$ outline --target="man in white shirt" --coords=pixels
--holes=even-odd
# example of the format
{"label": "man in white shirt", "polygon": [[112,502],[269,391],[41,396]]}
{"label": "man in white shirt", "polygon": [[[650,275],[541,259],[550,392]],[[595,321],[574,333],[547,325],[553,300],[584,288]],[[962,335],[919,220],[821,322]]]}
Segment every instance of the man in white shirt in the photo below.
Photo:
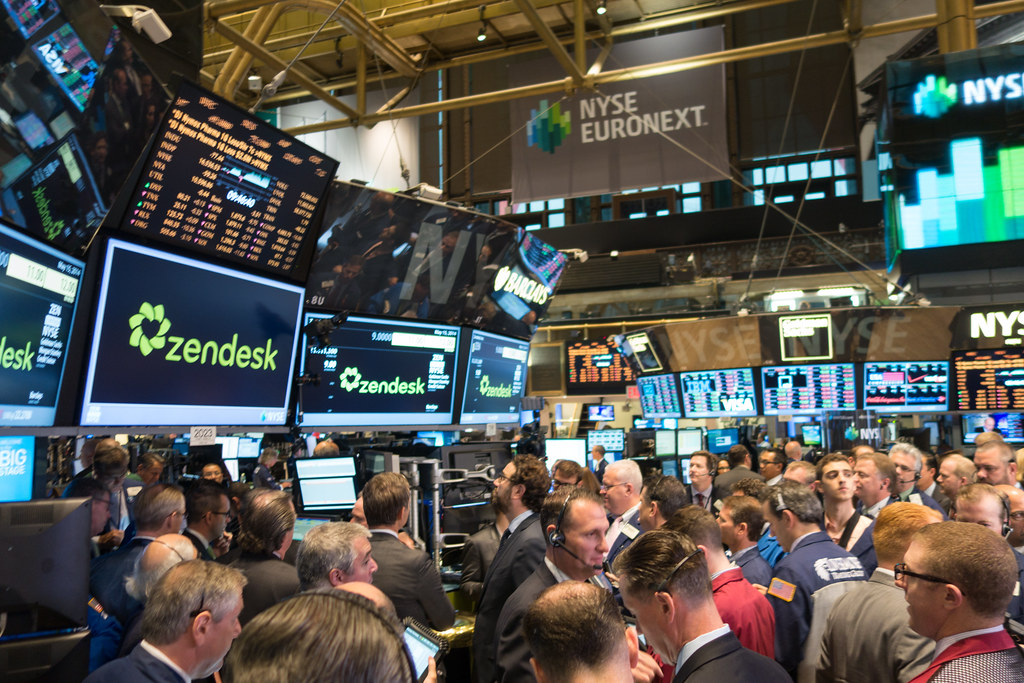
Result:
{"label": "man in white shirt", "polygon": [[855,489],[855,493],[860,503],[859,512],[873,519],[883,507],[890,502],[895,492],[895,483],[897,476],[895,466],[885,455],[875,453],[858,456],[854,466],[854,472],[857,480]]}
{"label": "man in white shirt", "polygon": [[607,561],[611,564],[619,553],[629,545],[641,532],[639,518],[639,509],[641,501],[642,477],[638,464],[632,460],[623,460],[609,464],[606,470],[601,490],[605,506],[612,520],[605,537],[608,546]]}
{"label": "man in white shirt", "polygon": [[760,474],[764,477],[766,484],[770,486],[779,483],[782,479],[787,460],[784,454],[775,449],[769,449],[762,452],[758,460]]}

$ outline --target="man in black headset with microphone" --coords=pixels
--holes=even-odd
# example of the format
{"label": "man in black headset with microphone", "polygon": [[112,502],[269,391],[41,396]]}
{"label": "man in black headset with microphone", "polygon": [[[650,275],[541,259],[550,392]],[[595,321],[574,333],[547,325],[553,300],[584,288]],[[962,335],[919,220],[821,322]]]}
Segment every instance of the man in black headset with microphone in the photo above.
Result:
{"label": "man in black headset with microphone", "polygon": [[943,519],[947,518],[945,511],[937,501],[919,488],[916,484],[920,478],[923,465],[923,455],[920,450],[911,444],[903,443],[897,443],[889,450],[889,456],[897,471],[896,494],[900,501],[921,504],[936,510],[943,515]]}
{"label": "man in black headset with microphone", "polygon": [[567,580],[586,581],[601,572],[603,558],[608,549],[605,534],[609,526],[601,497],[585,489],[573,487],[564,487],[545,498],[540,514],[540,521],[546,537],[546,552],[544,560],[532,575],[525,580],[506,602],[498,619],[496,633],[497,660],[496,681],[507,683],[536,680],[530,662],[531,653],[522,632],[522,620],[530,605],[546,588]]}

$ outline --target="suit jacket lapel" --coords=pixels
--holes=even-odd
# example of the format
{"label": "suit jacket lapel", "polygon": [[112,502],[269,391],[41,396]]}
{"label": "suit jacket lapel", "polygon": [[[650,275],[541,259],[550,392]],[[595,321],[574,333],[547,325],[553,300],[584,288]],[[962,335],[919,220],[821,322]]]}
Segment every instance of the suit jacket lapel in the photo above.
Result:
{"label": "suit jacket lapel", "polygon": [[726,635],[719,637],[699,648],[684,664],[673,679],[673,683],[681,683],[706,663],[729,654],[742,647],[734,634],[731,632]]}

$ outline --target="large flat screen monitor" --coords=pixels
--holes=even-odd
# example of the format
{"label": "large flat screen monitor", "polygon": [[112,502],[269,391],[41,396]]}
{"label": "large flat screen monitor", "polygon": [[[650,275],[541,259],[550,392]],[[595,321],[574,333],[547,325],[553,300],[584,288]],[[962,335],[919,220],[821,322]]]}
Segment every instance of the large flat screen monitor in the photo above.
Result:
{"label": "large flat screen monitor", "polygon": [[[453,419],[454,383],[459,333],[459,327],[422,322],[349,316],[345,322],[327,333],[322,346],[318,335],[303,335],[302,374],[319,377],[319,385],[308,384],[302,388],[300,399],[303,425],[313,427],[450,425]],[[330,320],[328,314],[306,313],[306,326]]]}
{"label": "large flat screen monitor", "polygon": [[64,372],[68,343],[74,322],[84,268],[84,262],[66,256],[52,247],[20,234],[0,223],[0,311],[4,319],[0,331],[0,426],[53,426],[56,407]]}
{"label": "large flat screen monitor", "polygon": [[763,415],[777,415],[816,414],[822,411],[851,411],[857,409],[855,372],[854,365],[850,364],[829,364],[763,367],[762,372]]}
{"label": "large flat screen monitor", "polygon": [[497,335],[479,330],[471,330],[470,347],[459,423],[464,424],[506,423],[513,424],[518,422],[521,401],[526,385],[526,367],[530,344],[524,340]]}
{"label": "large flat screen monitor", "polygon": [[619,394],[625,393],[627,384],[632,384],[636,379],[632,368],[624,356],[620,354],[610,339],[593,341],[569,343],[566,348],[567,358],[567,393],[571,395],[586,395]]}
{"label": "large flat screen monitor", "polygon": [[351,509],[356,500],[356,466],[354,457],[296,459],[295,465],[304,511]]}
{"label": "large flat screen monitor", "polygon": [[304,281],[315,244],[315,215],[337,167],[337,162],[289,135],[191,83],[183,82],[164,117],[120,227],[124,230],[199,253],[208,258],[225,259],[237,265]]}
{"label": "large flat screen monitor", "polygon": [[35,468],[35,438],[30,436],[0,436],[0,503],[28,501],[32,499]]}
{"label": "large flat screen monitor", "polygon": [[688,456],[695,452],[704,448],[703,440],[704,436],[702,428],[684,428],[677,431],[677,451],[680,456]]}
{"label": "large flat screen monitor", "polygon": [[676,432],[673,430],[667,430],[664,429],[655,431],[655,437],[654,454],[657,456],[673,456],[677,454],[677,449]]}
{"label": "large flat screen monitor", "polygon": [[823,445],[822,434],[822,425],[818,423],[806,423],[800,425],[802,439],[805,446],[819,446]]}
{"label": "large flat screen monitor", "polygon": [[714,454],[722,454],[727,453],[732,446],[739,444],[739,430],[735,428],[719,429],[708,430],[707,436],[708,446],[708,451]]}
{"label": "large flat screen monitor", "polygon": [[619,429],[603,429],[601,430],[590,430],[587,434],[587,444],[588,452],[598,445],[604,447],[606,453],[620,453],[624,451],[625,447],[625,430]]}
{"label": "large flat screen monitor", "polygon": [[997,431],[1005,441],[1012,443],[1024,443],[1024,414],[1018,413],[970,413],[961,416],[963,441],[967,443],[973,443],[979,434],[986,432]]}
{"label": "large flat screen monitor", "polygon": [[756,400],[753,369],[749,368],[713,370],[680,373],[682,391],[684,416],[688,418],[705,418],[729,416],[756,416],[758,412]]}
{"label": "large flat screen monitor", "polygon": [[130,425],[281,425],[286,422],[293,372],[303,293],[301,288],[117,240],[110,240],[104,260],[92,346],[87,371],[81,420],[83,425],[111,426]]}
{"label": "large flat screen monitor", "polygon": [[59,10],[54,0],[2,0],[5,8],[24,38],[29,38],[47,22],[58,14]]}
{"label": "large flat screen monitor", "polygon": [[659,375],[643,376],[637,378],[637,382],[644,419],[657,418],[682,418],[677,376],[672,373]]}
{"label": "large flat screen monitor", "polygon": [[1024,410],[1024,349],[996,349],[986,350],[953,352],[951,370],[955,384],[955,389],[953,410],[968,411],[993,411]]}
{"label": "large flat screen monitor", "polygon": [[919,362],[865,362],[864,367],[864,408],[884,412],[940,412],[948,410],[949,386],[949,361]]}
{"label": "large flat screen monitor", "polygon": [[547,461],[552,464],[559,460],[569,460],[578,464],[582,467],[587,467],[587,443],[586,439],[571,438],[545,439],[545,449]]}
{"label": "large flat screen monitor", "polygon": [[659,372],[663,370],[663,363],[648,332],[644,331],[639,331],[616,337],[616,341],[621,345],[623,355],[634,360],[640,372]]}

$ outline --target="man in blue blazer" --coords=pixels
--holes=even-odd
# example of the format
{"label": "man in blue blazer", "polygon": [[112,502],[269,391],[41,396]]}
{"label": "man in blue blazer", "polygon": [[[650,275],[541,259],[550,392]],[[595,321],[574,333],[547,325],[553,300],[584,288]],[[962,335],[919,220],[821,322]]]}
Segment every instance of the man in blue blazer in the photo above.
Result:
{"label": "man in blue blazer", "polygon": [[193,560],[176,565],[157,582],[147,601],[142,628],[143,641],[128,655],[102,666],[85,679],[87,683],[119,683],[123,681],[143,681],[157,683],[183,683],[190,680],[211,676],[220,669],[224,657],[241,628],[238,618],[242,608],[242,588],[247,581],[241,572],[218,563]]}
{"label": "man in blue blazer", "polygon": [[670,530],[660,529],[645,533],[620,555],[614,566],[624,604],[636,617],[638,626],[662,661],[675,666],[674,683],[720,683],[724,681],[750,680],[762,683],[791,683],[790,677],[778,663],[760,654],[744,648],[728,626],[722,622],[714,602],[705,556],[688,538]]}
{"label": "man in blue blazer", "polygon": [[607,558],[609,564],[642,533],[639,523],[642,485],[642,475],[638,464],[632,460],[623,460],[609,464],[606,469],[601,491],[611,522],[605,538],[609,547]]}

